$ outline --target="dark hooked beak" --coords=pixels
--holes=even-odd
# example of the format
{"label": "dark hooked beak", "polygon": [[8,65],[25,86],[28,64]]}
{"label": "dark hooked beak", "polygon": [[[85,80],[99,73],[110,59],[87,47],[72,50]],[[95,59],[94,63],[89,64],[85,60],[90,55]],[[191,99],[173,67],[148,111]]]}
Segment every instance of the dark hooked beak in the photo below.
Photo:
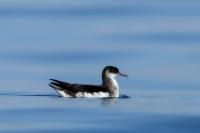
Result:
{"label": "dark hooked beak", "polygon": [[128,78],[128,75],[127,74],[123,74],[119,72],[119,76],[122,76]]}

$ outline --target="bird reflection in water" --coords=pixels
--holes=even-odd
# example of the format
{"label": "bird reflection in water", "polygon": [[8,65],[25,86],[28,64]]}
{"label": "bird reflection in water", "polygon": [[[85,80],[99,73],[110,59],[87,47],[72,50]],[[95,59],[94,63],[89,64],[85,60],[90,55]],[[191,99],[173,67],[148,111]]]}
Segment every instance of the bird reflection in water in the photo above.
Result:
{"label": "bird reflection in water", "polygon": [[120,95],[119,98],[102,98],[101,101],[101,105],[104,106],[109,106],[116,105],[117,104],[119,100],[127,99],[132,98],[126,95]]}

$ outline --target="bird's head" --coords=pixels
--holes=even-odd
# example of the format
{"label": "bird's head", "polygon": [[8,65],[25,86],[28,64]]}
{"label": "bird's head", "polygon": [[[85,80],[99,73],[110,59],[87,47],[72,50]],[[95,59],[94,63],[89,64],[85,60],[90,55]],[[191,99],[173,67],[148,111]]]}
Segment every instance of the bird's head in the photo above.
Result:
{"label": "bird's head", "polygon": [[104,77],[105,76],[109,78],[115,78],[117,76],[129,77],[125,74],[121,73],[117,67],[113,66],[106,66],[103,71],[102,76]]}

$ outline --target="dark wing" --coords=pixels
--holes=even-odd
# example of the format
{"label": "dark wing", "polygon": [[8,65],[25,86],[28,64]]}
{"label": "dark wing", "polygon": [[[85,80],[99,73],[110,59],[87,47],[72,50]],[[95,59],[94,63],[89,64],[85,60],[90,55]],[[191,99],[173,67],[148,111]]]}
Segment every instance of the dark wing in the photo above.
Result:
{"label": "dark wing", "polygon": [[76,92],[85,92],[89,93],[98,92],[108,92],[108,90],[104,87],[103,86],[89,85],[75,84],[71,84],[72,89],[71,87],[70,89]]}
{"label": "dark wing", "polygon": [[53,79],[50,79],[52,82],[48,85],[56,89],[62,90],[69,94],[73,96],[75,96],[76,93],[81,92],[93,93],[94,92],[109,92],[109,90],[102,86],[88,85],[76,84],[72,84],[65,82]]}

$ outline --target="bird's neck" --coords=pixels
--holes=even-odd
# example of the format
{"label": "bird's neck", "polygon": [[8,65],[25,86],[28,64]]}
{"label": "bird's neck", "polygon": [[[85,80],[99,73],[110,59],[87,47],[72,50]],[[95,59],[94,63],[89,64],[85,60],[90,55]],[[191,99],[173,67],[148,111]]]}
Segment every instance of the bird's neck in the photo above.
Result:
{"label": "bird's neck", "polygon": [[118,97],[119,95],[119,86],[116,79],[114,78],[116,77],[110,76],[107,76],[103,77],[103,84],[102,82],[103,86],[104,86],[109,89],[110,93],[111,91],[111,96],[114,97]]}

